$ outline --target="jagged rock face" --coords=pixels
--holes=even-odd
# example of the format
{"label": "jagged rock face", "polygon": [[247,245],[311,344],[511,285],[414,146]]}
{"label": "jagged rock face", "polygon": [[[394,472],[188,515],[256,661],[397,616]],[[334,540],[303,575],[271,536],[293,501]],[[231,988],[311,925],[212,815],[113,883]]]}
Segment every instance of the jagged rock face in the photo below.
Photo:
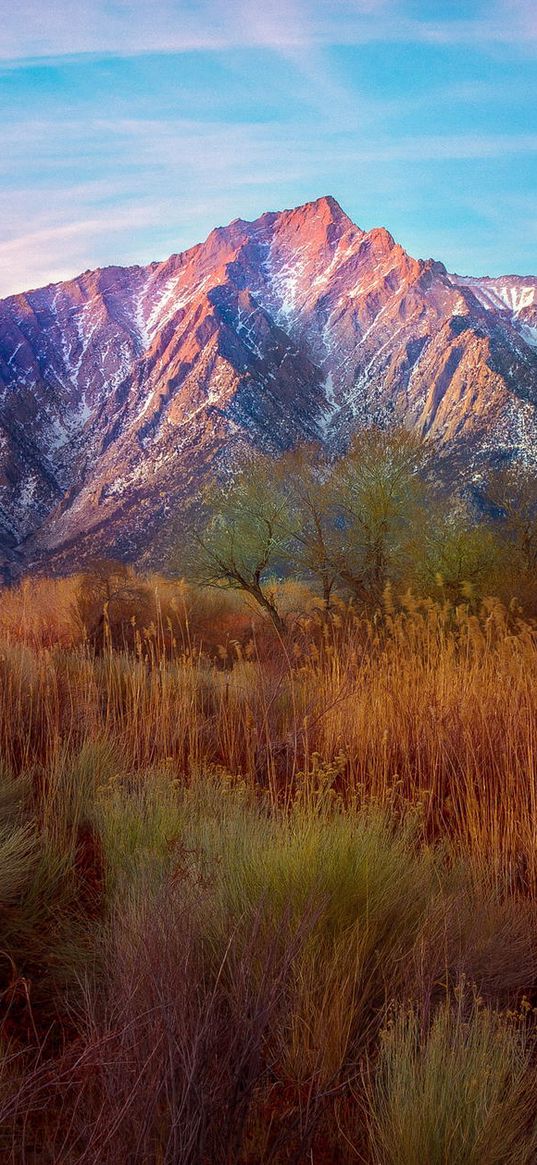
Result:
{"label": "jagged rock face", "polygon": [[291,211],[265,214],[253,223],[238,220],[211,233],[205,243],[149,267],[113,268],[88,272],[74,280],[9,298],[0,303],[0,538],[8,561],[73,565],[93,554],[111,553],[158,562],[161,535],[172,514],[193,505],[207,469],[215,460],[230,468],[246,443],[276,453],[299,441],[319,438],[337,447],[354,429],[372,422],[402,422],[446,443],[467,447],[469,463],[506,456],[537,457],[537,277],[472,278],[449,275],[441,262],[413,260],[383,228],[365,232],[356,227],[332,198],[324,198]]}

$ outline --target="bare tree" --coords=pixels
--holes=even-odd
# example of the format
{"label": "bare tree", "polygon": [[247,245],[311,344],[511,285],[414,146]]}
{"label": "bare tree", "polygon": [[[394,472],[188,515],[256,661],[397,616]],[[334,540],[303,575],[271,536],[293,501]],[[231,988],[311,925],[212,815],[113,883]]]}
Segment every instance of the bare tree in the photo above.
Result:
{"label": "bare tree", "polygon": [[333,490],[331,483],[332,468],[324,450],[319,445],[306,445],[286,454],[279,460],[277,468],[279,487],[287,502],[282,511],[282,522],[287,525],[288,537],[286,544],[290,571],[312,579],[320,586],[325,614],[330,614],[333,591],[338,580],[337,555],[337,545],[340,535],[334,520]]}
{"label": "bare tree", "polygon": [[409,581],[413,576],[418,544],[421,538],[427,510],[425,473],[429,452],[424,442],[405,430],[387,432],[374,428],[357,433],[345,456],[334,465],[330,481],[331,503],[338,535],[333,561],[340,579],[360,604],[377,605],[388,582]]}
{"label": "bare tree", "polygon": [[75,613],[90,641],[99,649],[104,645],[106,634],[118,644],[129,641],[134,624],[147,626],[154,614],[152,597],[148,586],[134,575],[133,571],[127,564],[109,559],[95,559],[82,575],[76,601]]}
{"label": "bare tree", "polygon": [[494,529],[483,523],[476,523],[461,502],[455,508],[439,507],[434,510],[420,564],[424,588],[429,593],[439,590],[441,595],[453,603],[481,600],[485,592],[495,592],[500,560],[498,540]]}
{"label": "bare tree", "polygon": [[273,583],[275,575],[284,558],[288,524],[285,520],[286,500],[278,487],[273,461],[258,454],[247,463],[227,486],[214,479],[204,493],[200,521],[192,526],[185,561],[187,571],[199,584],[238,590],[249,596],[270,619],[280,635],[285,631],[285,623],[278,610]]}
{"label": "bare tree", "polygon": [[515,552],[525,573],[533,576],[537,568],[537,474],[534,468],[517,464],[499,470],[490,476],[486,488],[486,497],[489,503],[496,511],[499,517],[499,530],[509,544],[511,552]]}

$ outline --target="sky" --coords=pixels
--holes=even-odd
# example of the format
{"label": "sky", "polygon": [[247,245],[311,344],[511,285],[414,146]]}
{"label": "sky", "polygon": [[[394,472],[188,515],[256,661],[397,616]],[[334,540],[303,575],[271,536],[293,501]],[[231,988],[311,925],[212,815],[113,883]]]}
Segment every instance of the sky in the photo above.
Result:
{"label": "sky", "polygon": [[0,296],[64,279],[97,265],[147,263],[200,242],[214,226],[332,194],[360,227],[383,226],[415,257],[441,259],[450,270],[465,274],[537,273],[537,0],[58,0],[0,0]]}

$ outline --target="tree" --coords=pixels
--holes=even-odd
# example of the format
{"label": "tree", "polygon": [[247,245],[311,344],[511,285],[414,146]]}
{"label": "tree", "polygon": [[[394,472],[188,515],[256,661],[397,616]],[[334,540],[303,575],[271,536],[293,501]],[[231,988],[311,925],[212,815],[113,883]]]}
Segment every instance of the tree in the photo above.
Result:
{"label": "tree", "polygon": [[437,509],[428,534],[423,563],[424,584],[427,590],[438,590],[452,603],[472,600],[477,601],[495,590],[499,561],[498,541],[494,530],[485,524],[473,522],[461,502],[456,509]]}
{"label": "tree", "polygon": [[287,501],[281,512],[281,523],[287,528],[286,551],[291,571],[319,583],[325,613],[330,614],[332,594],[338,579],[337,554],[337,545],[340,535],[335,522],[330,480],[331,465],[324,450],[319,445],[304,445],[281,457],[277,465],[277,479],[279,492]]}
{"label": "tree", "polygon": [[200,520],[191,527],[186,566],[189,573],[199,584],[236,589],[250,596],[271,620],[279,634],[284,634],[285,625],[277,607],[272,581],[285,556],[289,525],[285,520],[286,500],[275,481],[274,462],[263,456],[255,454],[227,486],[214,479],[203,494]]}
{"label": "tree", "polygon": [[537,610],[537,476],[535,468],[518,464],[513,464],[491,473],[481,493],[481,502],[489,516],[489,525],[494,532],[498,546],[499,564],[497,586],[507,600],[517,597],[527,612]]}
{"label": "tree", "polygon": [[127,645],[132,640],[134,625],[148,625],[154,616],[153,598],[147,584],[135,577],[131,568],[124,563],[107,559],[95,559],[88,567],[81,578],[76,601],[76,615],[89,639],[97,649],[101,650],[105,644],[107,636],[116,645]]}
{"label": "tree", "polygon": [[355,436],[345,456],[334,465],[329,485],[334,523],[339,533],[333,559],[338,576],[359,603],[375,606],[380,602],[387,583],[408,582],[413,576],[418,542],[422,541],[427,512],[427,490],[425,476],[430,450],[420,438],[404,430],[387,432],[375,428],[362,431]]}
{"label": "tree", "polygon": [[499,519],[499,528],[504,538],[518,557],[524,572],[533,576],[537,569],[537,475],[534,469],[518,464],[501,469],[490,475],[485,492],[486,499],[496,512]]}

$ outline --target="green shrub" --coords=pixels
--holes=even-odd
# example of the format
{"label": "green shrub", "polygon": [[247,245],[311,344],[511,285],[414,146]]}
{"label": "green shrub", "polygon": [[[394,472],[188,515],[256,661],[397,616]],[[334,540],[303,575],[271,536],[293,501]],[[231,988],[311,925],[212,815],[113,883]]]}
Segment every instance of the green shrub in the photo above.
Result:
{"label": "green shrub", "polygon": [[415,1010],[400,1011],[383,1032],[375,1082],[371,1094],[372,1116],[372,1159],[380,1165],[528,1165],[536,1160],[537,1132],[532,1096],[536,1081],[525,1036],[513,1020],[474,1005],[467,1011],[460,1000],[458,1006],[442,1005],[430,1023]]}

